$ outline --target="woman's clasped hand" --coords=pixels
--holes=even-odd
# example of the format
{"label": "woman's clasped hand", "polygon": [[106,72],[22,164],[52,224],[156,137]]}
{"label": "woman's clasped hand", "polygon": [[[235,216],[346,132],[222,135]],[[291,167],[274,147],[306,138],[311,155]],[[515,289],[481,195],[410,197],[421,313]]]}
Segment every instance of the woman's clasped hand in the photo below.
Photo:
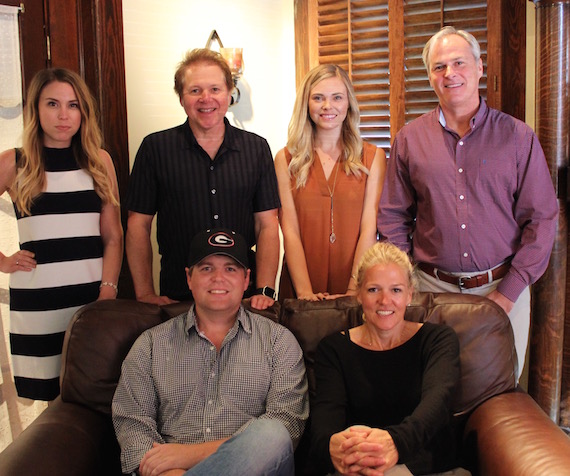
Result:
{"label": "woman's clasped hand", "polygon": [[355,425],[333,435],[330,440],[330,453],[333,464],[339,473],[350,475],[382,476],[386,470],[394,466],[398,459],[398,452],[390,435],[386,431],[362,425]]}

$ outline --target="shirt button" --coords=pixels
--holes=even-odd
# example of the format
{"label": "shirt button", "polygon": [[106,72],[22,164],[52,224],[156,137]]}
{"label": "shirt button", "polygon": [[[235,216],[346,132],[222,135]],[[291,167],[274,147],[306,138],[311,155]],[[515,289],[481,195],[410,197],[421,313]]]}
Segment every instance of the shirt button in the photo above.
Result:
{"label": "shirt button", "polygon": [[213,401],[212,400],[208,400],[208,404],[211,405],[213,404]]}
{"label": "shirt button", "polygon": [[210,428],[206,428],[206,433],[211,433],[211,429]]}
{"label": "shirt button", "polygon": [[219,215],[217,214],[216,214],[212,217],[216,220],[220,219],[219,218]]}
{"label": "shirt button", "polygon": [[460,200],[464,200],[465,196],[464,198],[464,195],[460,195],[459,198]]}
{"label": "shirt button", "polygon": [[211,192],[213,195],[216,194],[216,189],[212,189]]}
{"label": "shirt button", "polygon": [[458,171],[459,173],[463,173],[463,169],[461,168],[459,168]]}
{"label": "shirt button", "polygon": [[465,223],[464,225],[463,223],[461,226],[462,229],[465,229],[466,227]]}
{"label": "shirt button", "polygon": [[214,377],[215,376],[215,372],[212,372],[211,375],[211,377]]}
{"label": "shirt button", "polygon": [[464,145],[464,143],[465,142],[461,141],[460,140],[459,145],[463,146],[461,145]]}
{"label": "shirt button", "polygon": [[215,346],[211,346],[210,349],[210,350],[214,351],[212,350],[215,350]]}
{"label": "shirt button", "polygon": [[464,254],[463,252],[463,257],[468,257],[469,255],[466,251]]}
{"label": "shirt button", "polygon": [[214,166],[212,164],[210,167],[211,172],[212,171],[214,170]]}

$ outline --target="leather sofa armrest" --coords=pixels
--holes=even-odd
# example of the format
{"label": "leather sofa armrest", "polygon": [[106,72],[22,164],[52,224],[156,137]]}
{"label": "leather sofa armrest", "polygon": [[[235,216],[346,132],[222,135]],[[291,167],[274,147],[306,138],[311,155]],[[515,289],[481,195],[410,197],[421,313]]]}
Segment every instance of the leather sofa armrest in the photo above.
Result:
{"label": "leather sofa armrest", "polygon": [[[46,476],[62,475],[73,476],[100,475],[121,475],[118,447],[109,417],[80,405],[64,402],[59,397],[0,454],[0,475],[23,475]],[[104,455],[116,450],[108,447],[113,444],[117,446],[115,459],[117,466],[113,468],[105,467],[110,461]]]}
{"label": "leather sofa armrest", "polygon": [[477,408],[468,419],[465,429],[464,437],[468,446],[474,446],[478,460],[478,473],[487,476],[527,476],[567,474],[570,464],[570,439],[546,414],[528,394],[523,391],[515,391],[492,397]]}

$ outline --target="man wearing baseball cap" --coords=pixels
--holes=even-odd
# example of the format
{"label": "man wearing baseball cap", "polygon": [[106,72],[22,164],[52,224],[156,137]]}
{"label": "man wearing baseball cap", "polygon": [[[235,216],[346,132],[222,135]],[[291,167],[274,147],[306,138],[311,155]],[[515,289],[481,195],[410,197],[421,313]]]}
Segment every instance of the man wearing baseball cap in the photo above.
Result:
{"label": "man wearing baseball cap", "polygon": [[302,435],[308,414],[307,382],[301,348],[290,331],[269,319],[244,309],[241,303],[249,278],[247,246],[243,237],[229,230],[215,229],[199,233],[192,240],[186,272],[188,285],[196,301],[189,311],[143,333],[134,344],[123,364],[121,377],[113,401],[113,421],[120,446],[123,472],[145,475],[241,475],[245,474],[294,475],[293,449]]}

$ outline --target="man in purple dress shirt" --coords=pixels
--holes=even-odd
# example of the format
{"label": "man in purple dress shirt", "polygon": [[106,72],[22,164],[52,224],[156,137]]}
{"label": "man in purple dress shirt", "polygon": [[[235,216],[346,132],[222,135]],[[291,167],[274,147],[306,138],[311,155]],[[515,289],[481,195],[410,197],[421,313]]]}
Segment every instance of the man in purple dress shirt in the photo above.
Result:
{"label": "man in purple dress shirt", "polygon": [[509,316],[514,332],[520,375],[524,365],[530,325],[530,286],[545,272],[553,245],[558,208],[553,186],[543,151],[531,128],[511,116],[490,108],[479,95],[479,81],[483,72],[479,43],[470,33],[445,26],[427,42],[422,55],[430,82],[439,99],[438,107],[403,127],[396,136],[388,163],[386,178],[378,214],[378,228],[382,237],[411,253],[418,266],[421,291],[456,292],[484,295],[501,306]]}

